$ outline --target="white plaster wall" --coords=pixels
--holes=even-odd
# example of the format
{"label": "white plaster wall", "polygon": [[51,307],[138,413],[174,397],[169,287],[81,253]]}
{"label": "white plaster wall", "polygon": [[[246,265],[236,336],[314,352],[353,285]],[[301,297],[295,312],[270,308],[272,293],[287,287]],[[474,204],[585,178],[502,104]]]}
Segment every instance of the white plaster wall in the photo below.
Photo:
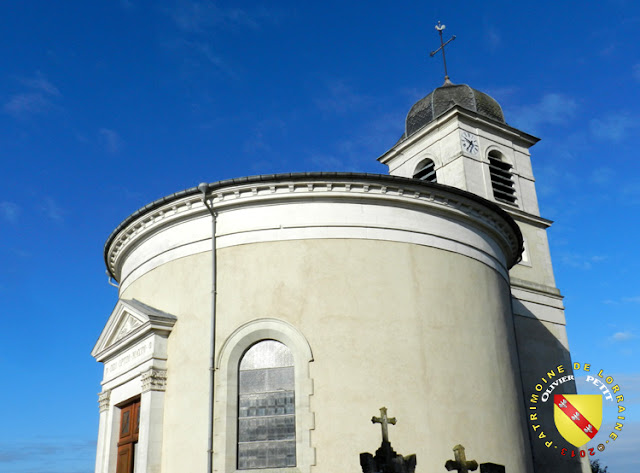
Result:
{"label": "white plaster wall", "polygon": [[[489,199],[488,194],[487,181],[488,169],[487,165],[482,161],[480,157],[474,158],[467,158],[469,157],[460,159],[464,164],[466,185],[465,189],[471,192]],[[489,176],[489,189],[491,185]]]}
{"label": "white plaster wall", "polygon": [[[393,446],[403,454],[416,453],[423,471],[437,471],[452,454],[452,446],[463,442],[471,458],[505,464],[508,471],[531,472],[512,324],[508,284],[500,274],[479,261],[444,250],[405,243],[348,239],[315,239],[244,244],[218,250],[217,348],[242,324],[259,318],[277,318],[294,325],[307,339],[315,356],[310,368],[315,390],[310,403],[317,422],[310,439],[316,449],[317,465],[313,471],[339,471],[349,464],[357,472],[359,452],[376,450],[380,442],[379,426],[371,426],[370,419],[384,404],[400,422],[390,432]],[[121,297],[136,298],[179,317],[169,339],[168,377],[165,401],[163,471],[203,471],[206,461],[210,292],[210,253],[173,260],[151,271],[133,282]]]}
{"label": "white plaster wall", "polygon": [[[411,178],[419,162],[426,157],[433,158],[438,175],[438,182],[465,190],[467,189],[462,161],[453,164],[461,154],[459,133],[457,120],[451,120],[440,123],[434,123],[426,128],[430,130],[422,139],[413,143],[389,163],[389,174],[392,175]],[[438,172],[441,168],[444,172],[443,176]]]}
{"label": "white plaster wall", "polygon": [[162,472],[183,471],[205,471],[207,462],[208,414],[211,317],[211,253],[207,252],[179,259],[157,267],[132,283],[119,297],[126,299],[136,299],[155,308],[175,315],[178,319],[168,340],[167,381],[164,402]]}
{"label": "white plaster wall", "polygon": [[516,265],[510,269],[510,276],[553,288],[555,288],[555,283],[546,230],[542,228],[529,224],[520,219],[517,222],[527,243],[527,249],[529,253],[529,265]]}
{"label": "white plaster wall", "polygon": [[440,172],[438,175],[439,183],[448,185],[468,191],[467,186],[465,168],[465,162],[464,158],[460,156],[459,158],[446,160],[447,164],[439,170]]}
{"label": "white plaster wall", "polygon": [[526,212],[536,216],[540,215],[535,187],[535,181],[532,170],[531,157],[527,148],[524,147],[514,146],[514,162],[517,169],[520,182],[520,194],[521,208]]}
{"label": "white plaster wall", "polygon": [[370,425],[369,419],[384,404],[400,422],[390,430],[393,446],[403,454],[416,453],[423,471],[437,471],[452,454],[451,447],[462,442],[478,460],[505,464],[508,471],[531,472],[511,315],[509,287],[499,274],[475,260],[446,251],[409,244],[374,241],[334,240],[308,240],[257,244],[228,248],[219,251],[218,345],[240,325],[254,319],[269,317],[281,318],[296,327],[307,337],[315,356],[310,370],[315,385],[311,405],[316,417],[316,427],[311,436],[318,464],[314,471],[338,471],[350,464],[358,470],[358,453],[377,449],[380,439],[379,427]]}
{"label": "white plaster wall", "polygon": [[[529,456],[522,429],[522,403],[512,323],[507,268],[518,244],[503,218],[474,200],[438,189],[373,179],[362,182],[278,182],[232,187],[213,196],[217,212],[218,280],[217,329],[216,348],[243,323],[260,318],[283,319],[301,332],[321,357],[312,363],[311,374],[315,388],[310,404],[319,422],[310,437],[318,455],[318,471],[333,471],[352,458],[357,470],[358,453],[377,449],[379,432],[367,422],[385,403],[392,414],[405,419],[407,428],[395,444],[400,451],[445,461],[456,443],[477,444],[484,457],[477,460],[505,463],[514,471],[527,471]],[[203,471],[208,458],[211,307],[211,218],[197,196],[189,196],[141,217],[124,228],[110,251],[109,260],[121,283],[121,299],[135,299],[178,317],[167,343],[167,383],[164,401],[162,471]],[[343,439],[354,439],[349,447]]]}

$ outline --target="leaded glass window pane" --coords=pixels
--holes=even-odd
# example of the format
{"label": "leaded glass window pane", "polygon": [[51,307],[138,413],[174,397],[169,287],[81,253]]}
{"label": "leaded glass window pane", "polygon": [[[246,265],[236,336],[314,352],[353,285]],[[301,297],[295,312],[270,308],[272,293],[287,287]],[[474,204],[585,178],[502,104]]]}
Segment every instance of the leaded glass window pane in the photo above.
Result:
{"label": "leaded glass window pane", "polygon": [[238,435],[238,469],[252,469],[296,466],[295,437],[295,408],[293,356],[288,348],[282,343],[272,340],[264,340],[255,344],[246,352],[241,361],[239,370]]}

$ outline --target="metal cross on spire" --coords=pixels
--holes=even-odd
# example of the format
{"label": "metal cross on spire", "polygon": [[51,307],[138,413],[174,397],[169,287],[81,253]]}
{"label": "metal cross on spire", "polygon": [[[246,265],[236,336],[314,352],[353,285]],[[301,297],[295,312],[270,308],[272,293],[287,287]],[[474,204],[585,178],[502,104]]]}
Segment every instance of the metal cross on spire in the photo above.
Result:
{"label": "metal cross on spire", "polygon": [[436,54],[442,49],[442,54],[444,67],[445,79],[445,84],[451,84],[447,71],[446,59],[445,54],[445,46],[456,38],[454,34],[447,42],[443,42],[443,30],[447,27],[439,21],[435,28],[439,33],[441,45],[438,49],[435,50],[430,53],[430,57],[432,57]]}
{"label": "metal cross on spire", "polygon": [[396,417],[388,418],[386,406],[379,409],[382,416],[378,417],[373,416],[371,420],[373,424],[377,423],[381,423],[383,442],[389,442],[388,431],[388,424],[396,425]]}

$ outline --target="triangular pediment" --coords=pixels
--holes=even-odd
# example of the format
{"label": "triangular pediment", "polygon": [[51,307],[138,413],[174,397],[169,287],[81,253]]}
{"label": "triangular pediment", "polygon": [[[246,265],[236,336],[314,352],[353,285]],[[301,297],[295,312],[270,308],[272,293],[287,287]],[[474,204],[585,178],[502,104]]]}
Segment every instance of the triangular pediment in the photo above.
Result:
{"label": "triangular pediment", "polygon": [[114,353],[118,352],[145,336],[150,332],[170,332],[177,319],[175,316],[159,310],[135,300],[124,300],[120,299],[117,303],[108,320],[91,354],[99,361],[103,361]]}
{"label": "triangular pediment", "polygon": [[126,335],[142,325],[146,321],[135,314],[125,312],[125,316],[121,318],[116,328],[113,332],[112,337],[108,340],[107,345],[109,345],[125,337]]}

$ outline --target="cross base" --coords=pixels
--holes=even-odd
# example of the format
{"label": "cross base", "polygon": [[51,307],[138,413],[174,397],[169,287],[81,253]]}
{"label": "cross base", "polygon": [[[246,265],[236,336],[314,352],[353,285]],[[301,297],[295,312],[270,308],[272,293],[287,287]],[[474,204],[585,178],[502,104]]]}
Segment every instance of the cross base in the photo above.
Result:
{"label": "cross base", "polygon": [[383,441],[380,447],[374,456],[369,453],[360,453],[360,462],[363,473],[414,473],[416,465],[416,454],[403,456],[396,453],[393,449],[388,441]]}
{"label": "cross base", "polygon": [[482,463],[484,464],[480,464],[480,473],[505,473],[505,466],[497,464],[491,463]]}

